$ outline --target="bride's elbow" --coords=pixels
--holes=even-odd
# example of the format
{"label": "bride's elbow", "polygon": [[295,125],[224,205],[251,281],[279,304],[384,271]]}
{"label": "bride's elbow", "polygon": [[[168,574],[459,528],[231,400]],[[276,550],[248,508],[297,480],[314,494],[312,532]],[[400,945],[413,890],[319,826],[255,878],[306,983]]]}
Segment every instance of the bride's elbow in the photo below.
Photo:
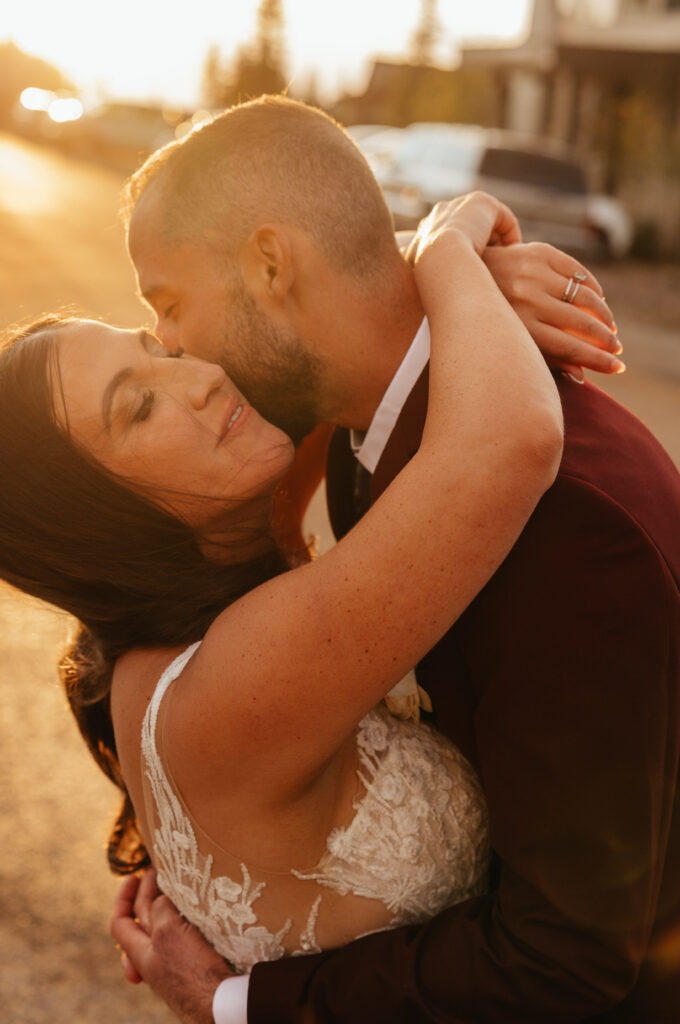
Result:
{"label": "bride's elbow", "polygon": [[557,475],[562,458],[564,438],[564,426],[560,402],[556,399],[536,403],[532,408],[527,410],[519,441],[519,456],[525,476],[536,486],[541,494],[552,485]]}

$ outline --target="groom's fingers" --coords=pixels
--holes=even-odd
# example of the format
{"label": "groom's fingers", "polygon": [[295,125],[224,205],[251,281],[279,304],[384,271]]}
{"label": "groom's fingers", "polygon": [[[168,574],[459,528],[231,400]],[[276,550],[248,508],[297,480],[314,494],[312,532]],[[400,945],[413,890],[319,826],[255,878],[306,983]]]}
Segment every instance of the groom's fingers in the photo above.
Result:
{"label": "groom's fingers", "polygon": [[126,980],[132,984],[141,984],[144,980],[141,975],[137,970],[127,954],[128,953],[122,952],[122,964]]}
{"label": "groom's fingers", "polygon": [[143,963],[151,948],[151,939],[131,917],[114,918],[111,923],[111,933],[117,943],[123,950],[123,965],[126,979],[135,985],[144,980]]}
{"label": "groom's fingers", "polygon": [[141,963],[150,946],[150,939],[135,919],[134,905],[141,881],[135,876],[130,876],[121,886],[117,895],[110,924],[110,931],[117,944],[123,948],[123,965],[126,978],[132,983],[137,984],[143,980],[142,974],[136,965]]}
{"label": "groom's fingers", "polygon": [[131,875],[121,884],[114,902],[114,908],[112,918],[112,924],[114,919],[133,916],[133,910],[134,902],[140,882],[140,879],[136,875]]}
{"label": "groom's fingers", "polygon": [[151,931],[151,914],[153,902],[160,893],[157,884],[157,877],[154,868],[149,868],[144,873],[139,884],[134,901],[134,915],[138,920],[142,928],[148,933]]}

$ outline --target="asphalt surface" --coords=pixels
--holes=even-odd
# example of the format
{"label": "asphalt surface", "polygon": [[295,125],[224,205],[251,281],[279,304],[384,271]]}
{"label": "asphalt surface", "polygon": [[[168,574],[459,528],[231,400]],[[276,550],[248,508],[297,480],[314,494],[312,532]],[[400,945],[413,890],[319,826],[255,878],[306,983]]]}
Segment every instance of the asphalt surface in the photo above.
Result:
{"label": "asphalt surface", "polygon": [[[104,846],[117,801],[114,789],[95,769],[72,723],[53,670],[69,624],[65,616],[0,591],[0,1019],[8,1024],[158,1024],[175,1019],[143,988],[125,984],[108,928],[108,917],[118,883],[107,871]],[[0,328],[65,306],[128,327],[144,322],[145,314],[134,295],[134,278],[126,258],[117,212],[121,175],[0,135]],[[680,268],[625,265],[602,268],[599,274],[617,318],[629,371],[603,384],[653,428],[680,466]],[[309,527],[322,534],[322,547],[329,542],[320,501],[316,501]]]}

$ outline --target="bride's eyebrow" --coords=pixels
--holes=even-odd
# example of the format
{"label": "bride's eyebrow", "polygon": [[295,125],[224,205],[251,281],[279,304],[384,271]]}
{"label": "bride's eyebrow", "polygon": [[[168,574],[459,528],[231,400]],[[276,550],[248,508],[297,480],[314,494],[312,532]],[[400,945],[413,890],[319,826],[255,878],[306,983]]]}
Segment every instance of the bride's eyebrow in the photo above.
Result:
{"label": "bride's eyebrow", "polygon": [[[110,433],[111,421],[111,411],[115,394],[118,387],[126,381],[132,375],[134,371],[132,367],[126,367],[116,372],[105,388],[102,398],[102,416],[106,430]],[[145,329],[141,329],[137,335],[137,339],[145,352],[148,352],[148,342],[151,337]]]}

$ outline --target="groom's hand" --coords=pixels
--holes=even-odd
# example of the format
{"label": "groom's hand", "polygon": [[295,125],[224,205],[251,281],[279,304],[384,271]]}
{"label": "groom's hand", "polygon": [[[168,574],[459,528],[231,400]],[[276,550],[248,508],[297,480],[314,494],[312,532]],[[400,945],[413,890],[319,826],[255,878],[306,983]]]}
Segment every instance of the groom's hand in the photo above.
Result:
{"label": "groom's hand", "polygon": [[155,872],[149,869],[141,880],[133,876],[127,879],[120,888],[115,904],[110,926],[113,937],[123,950],[123,963],[126,979],[133,983],[146,982],[184,1024],[213,1024],[212,1002],[215,991],[220,982],[231,975],[226,963],[204,939],[197,930],[180,916],[169,899],[157,890]]}

